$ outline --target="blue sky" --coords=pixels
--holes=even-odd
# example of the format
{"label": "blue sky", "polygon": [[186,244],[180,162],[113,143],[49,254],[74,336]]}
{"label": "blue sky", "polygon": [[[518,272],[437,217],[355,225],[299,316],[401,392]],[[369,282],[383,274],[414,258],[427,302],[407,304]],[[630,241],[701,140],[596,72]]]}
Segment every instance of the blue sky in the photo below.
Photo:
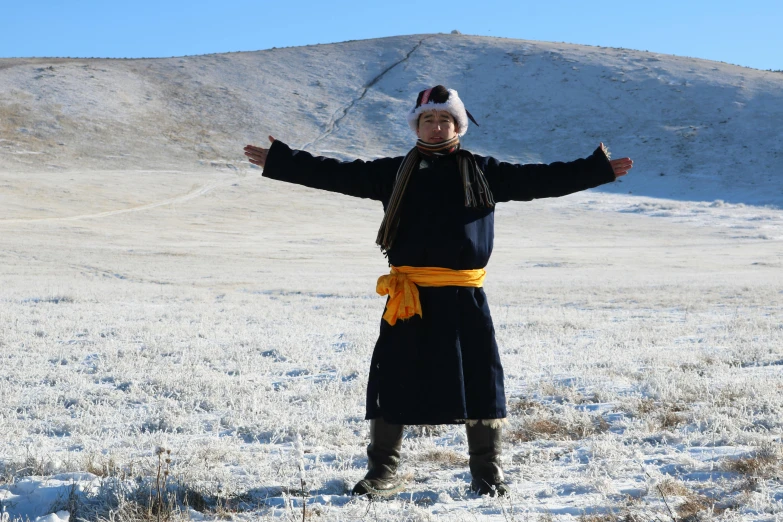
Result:
{"label": "blue sky", "polygon": [[0,11],[0,57],[55,56],[88,57],[160,57],[254,50],[407,34],[459,31],[470,34],[629,48],[716,60],[762,69],[783,69],[783,0],[733,0],[627,1],[603,0],[599,2],[554,0],[523,1],[453,0],[438,2],[387,0],[383,2],[335,0],[266,1],[226,0],[222,2],[133,0],[129,2],[65,0],[55,1],[7,1]]}

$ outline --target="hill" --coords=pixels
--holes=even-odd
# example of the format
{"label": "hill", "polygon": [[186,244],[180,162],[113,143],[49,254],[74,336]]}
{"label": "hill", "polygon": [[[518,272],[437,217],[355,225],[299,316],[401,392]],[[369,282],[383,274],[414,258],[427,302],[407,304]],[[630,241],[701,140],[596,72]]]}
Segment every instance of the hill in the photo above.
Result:
{"label": "hill", "polygon": [[457,89],[481,126],[471,128],[464,142],[471,150],[515,162],[548,162],[585,156],[602,140],[618,154],[635,158],[634,175],[601,190],[677,199],[782,205],[780,175],[783,164],[783,75],[710,61],[622,49],[482,37],[437,34],[405,36],[283,49],[162,59],[0,59],[0,171],[171,169],[189,171],[207,168],[251,169],[241,153],[244,143],[265,143],[269,133],[298,148],[346,158],[404,154],[413,142],[404,117],[417,91],[438,82]]}

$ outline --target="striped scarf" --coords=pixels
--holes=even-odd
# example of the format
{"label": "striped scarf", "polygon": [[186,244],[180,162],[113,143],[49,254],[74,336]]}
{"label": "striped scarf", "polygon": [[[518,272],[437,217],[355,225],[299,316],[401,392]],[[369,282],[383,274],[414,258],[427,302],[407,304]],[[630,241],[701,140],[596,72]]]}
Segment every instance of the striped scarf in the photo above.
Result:
{"label": "striped scarf", "polygon": [[423,156],[444,156],[456,154],[460,173],[463,183],[466,207],[476,207],[481,206],[492,208],[496,205],[483,172],[478,165],[473,154],[466,150],[460,148],[458,135],[454,139],[435,144],[426,143],[419,139],[416,145],[404,158],[398,170],[393,191],[377,236],[376,242],[384,253],[388,253],[395,239],[400,219],[399,211],[401,202],[412,173],[416,170]]}

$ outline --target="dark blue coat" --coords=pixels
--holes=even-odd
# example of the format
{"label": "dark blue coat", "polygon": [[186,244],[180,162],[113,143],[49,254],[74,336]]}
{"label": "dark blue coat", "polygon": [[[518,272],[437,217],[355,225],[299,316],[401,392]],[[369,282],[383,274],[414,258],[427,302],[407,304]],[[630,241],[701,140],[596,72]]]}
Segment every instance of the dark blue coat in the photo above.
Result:
{"label": "dark blue coat", "polygon": [[[415,316],[391,326],[381,319],[379,336],[372,358],[367,392],[366,419],[382,417],[388,422],[400,424],[435,424],[456,423],[468,419],[494,419],[507,417],[502,368],[484,288],[450,287],[419,287],[423,317]],[[486,208],[465,208],[463,185],[454,155],[424,160],[412,175],[402,201],[399,230],[387,257],[392,266],[442,267],[460,270],[485,268],[492,252],[494,233],[494,210]],[[402,157],[363,161],[343,162],[292,149],[276,140],[270,150],[263,173],[265,177],[382,202],[386,210]],[[606,156],[599,147],[590,157],[566,163],[515,165],[476,155],[477,163],[484,173],[496,202],[527,201],[538,198],[562,196],[613,181],[615,176]]]}

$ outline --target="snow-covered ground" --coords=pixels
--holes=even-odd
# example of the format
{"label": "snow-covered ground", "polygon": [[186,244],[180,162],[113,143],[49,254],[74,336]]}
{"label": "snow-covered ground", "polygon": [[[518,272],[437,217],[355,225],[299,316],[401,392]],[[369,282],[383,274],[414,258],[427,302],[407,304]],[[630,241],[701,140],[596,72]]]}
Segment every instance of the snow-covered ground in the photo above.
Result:
{"label": "snow-covered ground", "polygon": [[[184,196],[197,186],[214,187],[197,197],[156,207],[152,193],[144,211],[104,215],[102,207],[61,211],[66,220],[54,220],[47,210],[27,207],[26,221],[2,215],[3,291],[0,322],[3,363],[0,385],[3,473],[0,500],[12,515],[33,517],[64,510],[75,486],[80,510],[113,504],[108,490],[154,490],[158,446],[171,450],[171,484],[203,496],[213,512],[218,504],[251,516],[280,514],[295,518],[300,501],[295,437],[302,436],[309,509],[331,519],[454,520],[555,517],[596,513],[632,513],[646,519],[667,516],[657,485],[669,487],[672,510],[691,496],[749,520],[770,520],[783,514],[779,459],[749,474],[735,469],[754,455],[780,452],[783,325],[782,253],[783,217],[778,210],[720,204],[654,203],[590,192],[557,200],[507,204],[498,209],[497,248],[489,268],[487,287],[505,367],[511,414],[504,458],[514,494],[508,501],[480,499],[469,494],[464,433],[458,426],[408,430],[402,471],[412,476],[407,494],[372,506],[346,497],[347,486],[362,476],[367,425],[362,418],[367,369],[384,301],[373,293],[375,280],[386,268],[372,240],[382,213],[374,204],[237,174],[215,174],[211,180],[159,172],[160,201],[169,201],[177,181]],[[103,173],[107,188],[117,185],[117,198],[133,172]],[[27,187],[39,186],[37,176],[26,176]],[[669,206],[671,215],[655,216]]]}
{"label": "snow-covered ground", "polygon": [[[782,75],[694,60],[629,51],[518,41],[427,35],[316,47],[155,61],[74,61],[53,64],[54,71],[94,69],[104,92],[73,76],[34,92],[24,71],[50,66],[0,59],[0,90],[29,101],[13,106],[0,96],[0,412],[0,518],[155,520],[157,506],[177,505],[181,518],[302,520],[303,511],[312,520],[731,520],[783,520],[783,222],[780,149]],[[503,360],[510,411],[503,458],[513,494],[504,500],[470,495],[464,429],[454,426],[407,429],[401,471],[410,479],[405,493],[373,504],[346,495],[366,466],[367,423],[362,419],[366,375],[385,300],[374,294],[375,279],[388,269],[373,240],[383,213],[377,204],[266,180],[241,161],[241,146],[271,133],[295,145],[345,157],[403,153],[411,144],[401,112],[417,89],[435,79],[457,87],[482,125],[468,133],[471,149],[518,161],[551,161],[588,155],[600,140],[637,162],[623,183],[555,200],[502,204],[497,211],[496,245],[486,285]],[[255,108],[243,120],[225,100],[203,105],[169,96],[195,78],[172,75],[181,64],[183,75],[203,70],[203,83],[223,81],[229,91],[253,77],[252,67],[267,67],[254,88],[263,100],[281,99],[280,107]],[[172,91],[149,97],[162,111],[146,113],[136,97],[123,102],[136,77],[119,74],[122,67],[142,70]],[[728,94],[744,96],[745,109],[721,104],[732,119],[707,125],[705,104],[722,102]],[[588,112],[585,104],[612,105],[609,94],[639,98],[619,111]],[[203,135],[213,157],[192,140],[185,116],[220,135]],[[35,119],[53,107],[46,96],[63,97],[72,85],[49,129]],[[666,128],[690,115],[704,124],[695,134]],[[101,157],[122,140],[108,133],[108,120],[126,143],[114,159]],[[362,94],[361,86],[405,58]],[[138,116],[136,138],[121,122]],[[101,109],[84,101],[110,99],[117,104]],[[155,141],[153,113],[158,114],[162,141]],[[641,80],[654,68],[662,79]],[[459,65],[445,68],[443,56]]]}

